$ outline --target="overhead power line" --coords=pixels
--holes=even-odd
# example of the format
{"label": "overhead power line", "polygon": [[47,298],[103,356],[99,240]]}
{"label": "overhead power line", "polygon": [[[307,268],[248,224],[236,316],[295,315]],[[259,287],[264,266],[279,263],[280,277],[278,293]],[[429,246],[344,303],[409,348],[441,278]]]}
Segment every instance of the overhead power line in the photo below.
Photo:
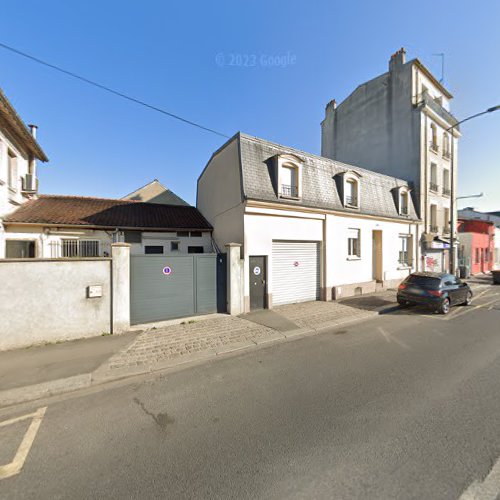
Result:
{"label": "overhead power line", "polygon": [[96,87],[115,95],[175,119],[190,125],[225,138],[229,138],[230,136],[177,115],[166,110],[150,104],[141,100],[118,91],[111,88],[53,64],[49,63],[29,54],[10,46],[0,42],[0,47],[38,63],[74,78]]}

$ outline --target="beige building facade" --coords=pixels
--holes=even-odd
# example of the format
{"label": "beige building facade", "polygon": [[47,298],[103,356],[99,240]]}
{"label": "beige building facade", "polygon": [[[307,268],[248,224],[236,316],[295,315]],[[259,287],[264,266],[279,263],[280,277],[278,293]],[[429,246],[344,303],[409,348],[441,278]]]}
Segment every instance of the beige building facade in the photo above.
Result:
{"label": "beige building facade", "polygon": [[418,269],[422,270],[439,271],[448,269],[451,232],[456,225],[456,210],[452,213],[451,197],[456,193],[457,175],[457,147],[460,134],[456,119],[450,112],[451,94],[418,59],[406,62],[406,52],[402,48],[391,57],[387,72],[357,87],[351,95],[338,105],[335,100],[328,102],[322,124],[322,155],[334,159],[407,180],[412,187],[412,197],[423,224],[419,245]]}

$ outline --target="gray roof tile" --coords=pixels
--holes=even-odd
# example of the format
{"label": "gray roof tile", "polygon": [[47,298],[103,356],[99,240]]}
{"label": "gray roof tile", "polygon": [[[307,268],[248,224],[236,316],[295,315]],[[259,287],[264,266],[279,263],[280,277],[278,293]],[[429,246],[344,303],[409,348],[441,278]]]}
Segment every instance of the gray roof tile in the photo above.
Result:
{"label": "gray roof tile", "polygon": [[[394,189],[402,186],[411,187],[406,181],[340,162],[318,156],[240,133],[239,138],[240,143],[244,194],[246,198],[281,203],[340,211],[403,219],[418,219],[411,196],[409,206],[409,216],[401,216],[398,212],[394,195]],[[291,154],[299,157],[303,160],[302,175],[302,200],[283,199],[278,196],[276,187],[273,185],[272,158],[279,154]],[[348,170],[353,170],[361,175],[360,186],[360,201],[361,205],[359,209],[351,209],[343,207],[335,176]]]}

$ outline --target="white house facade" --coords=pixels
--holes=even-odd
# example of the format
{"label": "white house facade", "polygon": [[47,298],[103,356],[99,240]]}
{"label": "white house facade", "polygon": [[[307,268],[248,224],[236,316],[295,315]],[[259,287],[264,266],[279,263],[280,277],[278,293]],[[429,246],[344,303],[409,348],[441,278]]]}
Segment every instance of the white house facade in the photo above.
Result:
{"label": "white house facade", "polygon": [[408,182],[238,133],[213,155],[198,180],[197,206],[214,229],[213,236],[220,249],[231,243],[240,245],[242,274],[242,311],[246,311],[290,303],[313,300],[329,300],[374,291],[380,288],[395,286],[415,268],[416,256],[415,248],[420,236],[420,222],[414,209],[412,192]]}
{"label": "white house facade", "polygon": [[195,207],[187,205],[169,205],[120,200],[73,196],[51,195],[41,195],[36,198],[28,201],[12,213],[4,217],[5,258],[36,258],[109,257],[111,253],[111,243],[129,242],[131,255],[177,255],[195,253],[211,253],[215,251],[211,235],[211,226]]}
{"label": "white house facade", "polygon": [[392,56],[389,65],[389,71],[358,86],[339,106],[334,99],[327,104],[322,125],[322,156],[361,166],[368,169],[408,180],[414,189],[413,194],[417,213],[423,222],[423,231],[420,237],[418,265],[419,270],[436,271],[447,270],[449,263],[450,236],[456,225],[456,210],[451,214],[451,197],[456,193],[457,177],[457,147],[460,134],[456,119],[450,112],[451,94],[417,58],[407,62],[405,50],[401,49]]}
{"label": "white house facade", "polygon": [[[48,159],[36,140],[36,127],[32,125],[30,129],[26,126],[2,91],[0,89],[0,258],[4,257],[6,249],[5,234],[5,228],[3,222],[4,217],[19,208],[22,204],[36,196],[38,190],[37,159],[46,163]],[[17,247],[23,246],[22,250],[25,254],[30,252],[29,246],[18,242]]]}

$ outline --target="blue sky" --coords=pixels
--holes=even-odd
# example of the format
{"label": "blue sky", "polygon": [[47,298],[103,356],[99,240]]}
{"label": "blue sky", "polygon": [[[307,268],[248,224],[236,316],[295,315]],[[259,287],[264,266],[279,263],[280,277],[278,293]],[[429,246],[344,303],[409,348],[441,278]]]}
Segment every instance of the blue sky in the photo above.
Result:
{"label": "blue sky", "polygon": [[[385,71],[391,53],[405,45],[409,58],[418,57],[440,77],[440,60],[433,53],[446,53],[445,83],[454,95],[453,112],[459,119],[500,103],[500,31],[496,23],[500,16],[500,3],[486,0],[476,9],[468,1],[415,2],[258,1],[242,2],[94,1],[74,2],[41,1],[2,2],[2,26],[0,41],[231,136],[238,130],[314,153],[320,153],[320,125],[326,103],[332,98],[342,101],[357,85]],[[195,203],[196,179],[213,151],[225,140],[111,95],[0,49],[0,85],[26,122],[39,124],[39,139],[51,162],[40,167],[41,192],[111,197],[121,197],[156,177],[191,203]],[[485,192],[485,198],[461,203],[485,210],[500,210],[500,111],[464,124],[460,150],[459,195]],[[282,66],[272,66],[274,55],[285,58]]]}

